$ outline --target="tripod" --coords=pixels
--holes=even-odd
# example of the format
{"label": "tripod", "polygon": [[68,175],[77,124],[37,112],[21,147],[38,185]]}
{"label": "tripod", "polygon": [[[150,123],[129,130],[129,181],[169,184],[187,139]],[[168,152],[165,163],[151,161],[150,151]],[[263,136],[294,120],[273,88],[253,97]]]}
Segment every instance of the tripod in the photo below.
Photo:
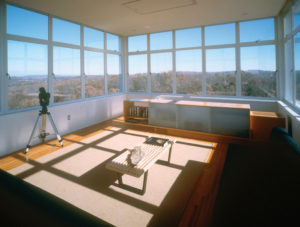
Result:
{"label": "tripod", "polygon": [[30,145],[32,139],[37,126],[40,119],[42,116],[42,130],[39,136],[42,140],[44,142],[45,137],[50,134],[48,133],[46,133],[46,119],[47,115],[53,128],[55,130],[56,136],[62,148],[63,144],[63,142],[61,136],[60,136],[56,127],[53,120],[51,113],[46,110],[46,112],[44,108],[41,110],[38,116],[31,134],[29,141],[27,145],[24,153],[26,154],[29,151]]}

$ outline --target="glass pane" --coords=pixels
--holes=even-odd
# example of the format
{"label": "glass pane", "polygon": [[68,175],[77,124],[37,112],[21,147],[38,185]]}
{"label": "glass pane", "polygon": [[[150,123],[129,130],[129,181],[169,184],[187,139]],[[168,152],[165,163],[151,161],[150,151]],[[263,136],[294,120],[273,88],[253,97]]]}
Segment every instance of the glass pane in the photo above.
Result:
{"label": "glass pane", "polygon": [[42,39],[48,39],[48,16],[41,14],[28,10],[27,10],[7,4],[7,33],[17,35],[30,37]]}
{"label": "glass pane", "polygon": [[212,49],[206,51],[206,60],[207,82],[207,94],[212,95],[225,95],[232,96],[236,94],[236,77],[235,73],[236,69],[235,60],[235,48],[225,48],[223,49]]}
{"label": "glass pane", "polygon": [[145,54],[143,55],[129,55],[128,59],[129,77],[128,85],[129,87],[129,91],[134,92],[146,92],[147,88],[147,55]]}
{"label": "glass pane", "polygon": [[111,34],[107,33],[107,48],[108,50],[119,51],[121,50],[120,45],[120,38],[116,35]]}
{"label": "glass pane", "polygon": [[242,47],[241,50],[241,67],[242,73],[241,77],[242,85],[242,95],[245,96],[271,97],[276,97],[276,70],[275,45],[268,45],[266,46]]}
{"label": "glass pane", "polygon": [[134,36],[128,37],[128,52],[142,51],[146,51],[147,49],[147,35],[141,35],[137,36]]}
{"label": "glass pane", "polygon": [[289,10],[284,17],[284,36],[285,36],[291,33],[292,26],[291,23],[292,25],[291,18],[291,13]]}
{"label": "glass pane", "polygon": [[85,76],[86,74],[85,81],[85,96],[88,97],[92,97],[97,96],[104,95],[105,90],[104,87],[104,54],[99,52],[85,51],[84,54],[85,63],[84,61],[85,68]]}
{"label": "glass pane", "polygon": [[45,87],[47,90],[48,64],[48,49],[47,45],[36,44],[16,41],[8,40],[8,44],[7,48],[8,54],[8,71],[10,78],[8,81],[8,108],[11,109],[23,108],[26,107],[39,105],[39,100],[38,95],[40,87]]}
{"label": "glass pane", "polygon": [[268,19],[256,20],[250,21],[240,22],[240,42],[250,42],[268,40],[273,40],[275,39],[274,30],[274,21],[273,17]]}
{"label": "glass pane", "polygon": [[80,49],[75,49],[60,47],[53,47],[53,70],[55,75],[54,84],[54,102],[60,102],[70,100],[79,99],[81,96],[81,91],[80,68]]}
{"label": "glass pane", "polygon": [[108,92],[109,94],[118,93],[121,91],[120,87],[122,84],[121,69],[120,71],[121,58],[119,55],[109,54],[107,54],[107,62],[108,84]]}
{"label": "glass pane", "polygon": [[151,54],[151,90],[152,92],[163,93],[172,93],[173,74],[172,69],[172,53],[168,52],[169,53],[163,53]]}
{"label": "glass pane", "polygon": [[293,92],[293,86],[292,79],[293,75],[292,70],[293,69],[292,62],[292,51],[291,40],[288,40],[288,42],[286,42],[284,46],[285,56],[285,93],[285,99],[290,102],[292,103],[293,101],[293,96],[292,98]]}
{"label": "glass pane", "polygon": [[84,27],[84,45],[88,47],[90,47],[104,49],[104,32],[94,29],[86,27]]}
{"label": "glass pane", "polygon": [[167,31],[169,32],[154,33],[150,34],[150,50],[158,50],[167,49],[171,49],[173,48],[172,39],[172,31]]}
{"label": "glass pane", "polygon": [[295,53],[294,59],[295,65],[296,83],[296,104],[299,108],[300,106],[300,32],[298,32],[295,37],[294,53]]}
{"label": "glass pane", "polygon": [[176,92],[179,94],[198,94],[198,95],[202,93],[202,51],[200,50],[186,50],[182,51],[177,51],[176,54]]}
{"label": "glass pane", "polygon": [[176,43],[176,48],[183,48],[200,46],[202,45],[201,36],[201,27],[197,28],[192,28],[188,29],[178,30],[175,31]]}
{"label": "glass pane", "polygon": [[80,25],[63,20],[55,18],[53,18],[53,41],[67,43],[76,45],[80,45]]}
{"label": "glass pane", "polygon": [[297,28],[300,24],[300,1],[297,1],[293,8],[294,16],[294,28]]}
{"label": "glass pane", "polygon": [[228,44],[232,44],[236,42],[235,35],[235,24],[233,23],[231,24],[227,24],[211,26],[206,26],[205,29],[205,45],[215,45]]}

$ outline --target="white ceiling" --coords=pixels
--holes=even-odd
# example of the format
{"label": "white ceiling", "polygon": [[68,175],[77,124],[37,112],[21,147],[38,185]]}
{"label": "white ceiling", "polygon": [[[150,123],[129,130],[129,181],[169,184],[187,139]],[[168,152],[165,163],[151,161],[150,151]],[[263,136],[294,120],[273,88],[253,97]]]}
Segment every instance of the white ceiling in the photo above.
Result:
{"label": "white ceiling", "polygon": [[109,32],[125,36],[163,31],[167,30],[205,25],[219,24],[236,21],[276,16],[283,6],[286,0],[8,0],[8,2],[14,3],[20,6],[46,13],[65,19],[73,21]]}

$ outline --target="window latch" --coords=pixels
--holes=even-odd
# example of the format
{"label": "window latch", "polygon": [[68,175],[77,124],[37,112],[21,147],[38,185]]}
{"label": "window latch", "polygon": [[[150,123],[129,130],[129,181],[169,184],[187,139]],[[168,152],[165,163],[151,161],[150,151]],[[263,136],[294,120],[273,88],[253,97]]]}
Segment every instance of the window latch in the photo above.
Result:
{"label": "window latch", "polygon": [[9,73],[6,73],[6,77],[7,76],[10,81],[11,79],[11,77]]}

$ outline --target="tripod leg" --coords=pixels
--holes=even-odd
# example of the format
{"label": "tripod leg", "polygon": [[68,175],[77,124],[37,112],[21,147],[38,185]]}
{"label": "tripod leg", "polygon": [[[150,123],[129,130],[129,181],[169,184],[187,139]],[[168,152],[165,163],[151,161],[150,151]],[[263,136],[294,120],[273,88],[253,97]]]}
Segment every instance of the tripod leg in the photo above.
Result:
{"label": "tripod leg", "polygon": [[24,153],[26,154],[29,150],[31,141],[33,137],[35,131],[39,120],[41,116],[42,115],[38,115],[38,116],[33,129],[28,143],[27,145]]}
{"label": "tripod leg", "polygon": [[61,136],[59,134],[57,129],[55,125],[52,117],[50,112],[46,113],[48,114],[51,124],[56,133],[57,138],[61,146],[63,146],[63,142]]}

